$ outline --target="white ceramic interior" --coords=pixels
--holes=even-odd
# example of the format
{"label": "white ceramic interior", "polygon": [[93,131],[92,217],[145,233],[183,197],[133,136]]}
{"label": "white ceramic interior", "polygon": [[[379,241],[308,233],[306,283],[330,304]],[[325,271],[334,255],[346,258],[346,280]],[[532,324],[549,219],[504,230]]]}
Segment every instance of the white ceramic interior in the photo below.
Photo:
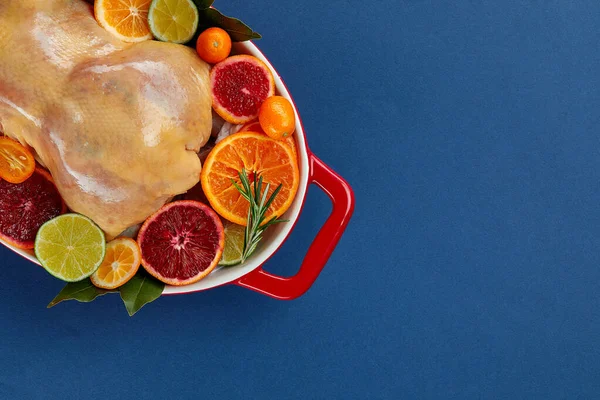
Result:
{"label": "white ceramic interior", "polygon": [[[163,294],[175,294],[195,292],[208,289],[235,281],[261,266],[267,259],[273,255],[282,244],[290,233],[300,213],[303,202],[305,198],[308,184],[309,163],[308,150],[303,129],[296,109],[296,130],[295,137],[297,142],[300,170],[300,183],[297,195],[291,207],[282,218],[289,220],[289,222],[275,225],[266,232],[262,245],[257,250],[250,259],[246,261],[243,265],[217,269],[201,281],[187,286],[167,286]],[[273,72],[278,94],[292,100],[290,95],[277,72],[266,58],[252,42],[244,42],[234,44],[234,52],[251,54],[266,63]],[[32,251],[26,251],[18,249],[4,242],[0,241],[5,246],[34,263],[39,263]]]}

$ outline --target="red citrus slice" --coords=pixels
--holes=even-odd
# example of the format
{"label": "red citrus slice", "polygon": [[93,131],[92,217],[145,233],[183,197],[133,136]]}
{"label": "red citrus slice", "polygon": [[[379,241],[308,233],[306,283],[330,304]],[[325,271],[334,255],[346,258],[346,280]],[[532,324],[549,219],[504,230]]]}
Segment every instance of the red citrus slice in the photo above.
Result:
{"label": "red citrus slice", "polygon": [[230,57],[215,65],[211,71],[210,77],[213,105],[214,110],[225,120],[234,124],[243,124],[257,117],[262,103],[275,92],[275,87],[273,75],[267,65],[255,57],[248,55],[238,55]]}
{"label": "red citrus slice", "polygon": [[194,283],[207,276],[217,265],[221,257],[225,242],[223,225],[215,212],[205,204],[195,201],[184,200],[167,204],[144,223],[138,235],[138,241],[142,254],[142,265],[154,277],[167,284],[179,286]]}
{"label": "red citrus slice", "polygon": [[258,120],[253,120],[249,122],[248,122],[241,127],[239,131],[256,132],[265,134]]}
{"label": "red citrus slice", "polygon": [[22,183],[14,184],[0,179],[0,239],[20,249],[33,249],[37,232],[44,223],[66,212],[66,207],[49,173],[42,169],[37,167],[31,177]]}

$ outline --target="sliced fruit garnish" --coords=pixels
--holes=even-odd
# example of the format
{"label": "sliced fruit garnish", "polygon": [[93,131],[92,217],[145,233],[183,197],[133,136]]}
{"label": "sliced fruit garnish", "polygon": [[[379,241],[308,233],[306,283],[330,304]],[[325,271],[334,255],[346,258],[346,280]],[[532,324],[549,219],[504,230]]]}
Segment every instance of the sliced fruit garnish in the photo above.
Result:
{"label": "sliced fruit garnish", "polygon": [[94,5],[95,18],[101,26],[121,40],[127,42],[138,42],[153,38],[148,23],[148,14],[151,0],[95,0]]}
{"label": "sliced fruit garnish", "polygon": [[33,249],[37,232],[44,223],[58,216],[66,211],[66,207],[49,173],[38,167],[30,178],[23,183],[15,184],[0,180],[0,239],[18,248],[25,249]]}
{"label": "sliced fruit garnish", "polygon": [[0,137],[0,178],[1,178],[11,183],[21,183],[27,180],[34,173],[35,167],[35,159],[30,150],[18,142],[6,137]]}
{"label": "sliced fruit garnish", "polygon": [[38,232],[35,243],[35,253],[42,266],[52,275],[66,282],[77,282],[91,276],[99,267],[104,259],[106,243],[103,231],[87,217],[77,214],[64,214],[45,223]]}
{"label": "sliced fruit garnish", "polygon": [[225,238],[222,224],[217,214],[208,206],[200,202],[185,200],[167,204],[145,222],[138,235],[138,241],[142,254],[142,265],[149,273],[162,282],[172,285],[185,285],[197,282],[208,275],[217,266],[223,251]]}
{"label": "sliced fruit garnish", "polygon": [[244,246],[245,228],[246,227],[226,221],[223,225],[225,234],[225,245],[221,260],[220,259],[219,265],[224,266],[232,266],[241,263]]}
{"label": "sliced fruit garnish", "polygon": [[262,103],[275,92],[275,87],[273,75],[269,67],[256,57],[248,55],[237,55],[228,58],[214,66],[211,71],[210,78],[213,106],[214,110],[226,121],[236,124],[243,124],[257,117]]}
{"label": "sliced fruit garnish", "polygon": [[153,0],[149,9],[148,20],[150,29],[155,38],[164,42],[179,43],[185,43],[191,40],[194,36],[198,26],[199,16],[197,8],[191,0]]}
{"label": "sliced fruit garnish", "polygon": [[226,59],[229,55],[231,51],[232,45],[231,37],[229,35],[225,30],[217,27],[211,27],[202,32],[199,36],[196,43],[196,49],[199,56],[205,61],[212,64],[218,63]]}
{"label": "sliced fruit garnish", "polygon": [[246,226],[249,203],[233,185],[232,180],[241,185],[239,174],[244,168],[249,176],[249,180],[253,182],[253,178],[257,173],[262,177],[265,185],[269,184],[268,198],[278,186],[282,185],[281,190],[265,215],[265,221],[274,216],[282,216],[290,207],[296,195],[299,184],[299,168],[295,155],[288,145],[281,141],[275,140],[263,134],[251,132],[240,132],[230,136],[217,144],[206,160],[201,175],[201,183],[204,192],[214,210],[224,218],[236,224]]}
{"label": "sliced fruit garnish", "polygon": [[289,137],[295,132],[295,111],[290,101],[284,97],[280,96],[271,96],[264,101],[259,111],[259,122],[264,132],[271,138],[279,140]]}
{"label": "sliced fruit garnish", "polygon": [[[240,128],[239,132],[254,132],[264,134],[266,135],[261,126],[259,120],[254,120],[245,124]],[[297,146],[293,134],[282,139],[283,142],[289,146],[292,150],[294,154],[294,159],[298,160],[297,159]]]}
{"label": "sliced fruit garnish", "polygon": [[263,131],[259,121],[256,119],[245,124],[240,128],[240,132],[244,131],[253,132],[263,133],[264,135],[264,131]]}
{"label": "sliced fruit garnish", "polygon": [[91,282],[97,287],[108,290],[115,289],[123,285],[133,278],[137,272],[141,263],[141,252],[136,241],[130,238],[121,237],[113,240],[106,245],[106,253],[103,261],[99,268],[90,277]]}

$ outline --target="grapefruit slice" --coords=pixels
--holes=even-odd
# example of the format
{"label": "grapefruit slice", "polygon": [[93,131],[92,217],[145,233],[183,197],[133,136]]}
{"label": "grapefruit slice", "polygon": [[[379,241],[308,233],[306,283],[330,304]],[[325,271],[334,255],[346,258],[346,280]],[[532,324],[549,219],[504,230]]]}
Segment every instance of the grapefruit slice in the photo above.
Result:
{"label": "grapefruit slice", "polygon": [[261,106],[264,101],[275,93],[275,87],[273,75],[268,66],[256,57],[248,55],[237,55],[228,58],[214,66],[211,71],[210,78],[213,106],[214,110],[226,121],[235,124],[243,124],[257,117]]}
{"label": "grapefruit slice", "polygon": [[49,173],[42,169],[37,167],[31,177],[22,183],[14,184],[0,179],[0,239],[20,249],[33,249],[37,232],[44,223],[66,212],[66,207]]}
{"label": "grapefruit slice", "polygon": [[242,132],[242,131],[264,133],[261,126],[259,121],[257,119],[249,122],[248,122],[241,127],[239,131]]}
{"label": "grapefruit slice", "polygon": [[138,243],[142,253],[142,266],[153,276],[164,283],[177,286],[192,284],[207,276],[217,265],[221,258],[225,242],[223,226],[217,214],[205,204],[196,201],[184,200],[167,204],[145,222],[138,235]]}

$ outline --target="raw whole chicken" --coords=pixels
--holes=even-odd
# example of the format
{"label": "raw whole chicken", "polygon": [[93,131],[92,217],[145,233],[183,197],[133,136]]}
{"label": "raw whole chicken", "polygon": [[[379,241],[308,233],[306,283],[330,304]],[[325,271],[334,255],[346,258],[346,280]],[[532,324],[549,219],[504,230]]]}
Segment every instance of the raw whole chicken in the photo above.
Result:
{"label": "raw whole chicken", "polygon": [[144,220],[174,196],[187,191],[199,181],[201,166],[197,153],[209,138],[212,124],[209,84],[209,67],[191,49],[184,46],[153,41],[129,44],[120,41],[100,27],[94,19],[92,7],[82,0],[0,0],[0,127],[5,134],[33,148],[38,158],[50,171],[60,192],[70,209],[94,220],[106,233],[109,238]]}

